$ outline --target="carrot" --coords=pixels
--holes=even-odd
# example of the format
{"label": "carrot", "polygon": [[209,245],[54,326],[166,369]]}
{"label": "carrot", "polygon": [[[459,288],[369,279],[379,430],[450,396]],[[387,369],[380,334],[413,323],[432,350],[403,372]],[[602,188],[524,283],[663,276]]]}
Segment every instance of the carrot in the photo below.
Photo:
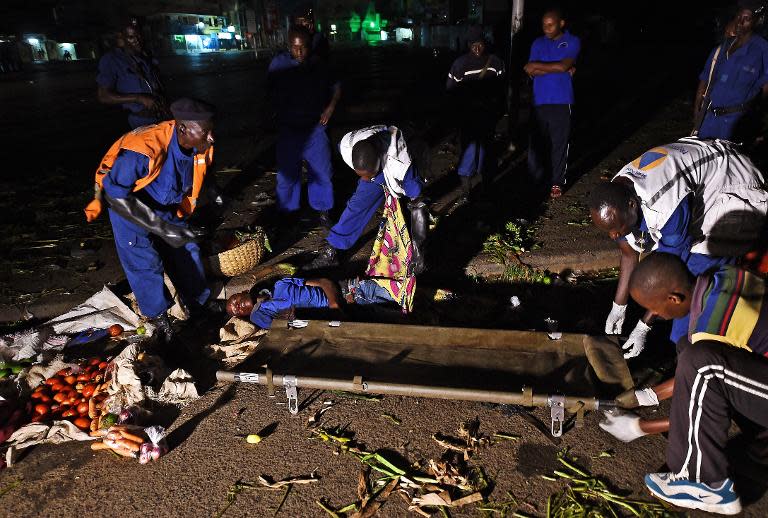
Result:
{"label": "carrot", "polygon": [[105,437],[107,431],[98,429],[90,432],[89,433],[90,436],[93,437]]}
{"label": "carrot", "polygon": [[125,449],[121,447],[117,447],[119,448],[112,448],[112,450],[116,452],[118,454],[125,457],[136,458],[136,456],[134,452]]}
{"label": "carrot", "polygon": [[95,451],[100,450],[111,449],[108,445],[103,442],[98,441],[94,441],[96,442],[91,443],[91,449]]}
{"label": "carrot", "polygon": [[118,445],[132,452],[138,452],[140,449],[140,443],[137,443],[128,439],[122,438],[124,439],[117,439],[116,442]]}
{"label": "carrot", "polygon": [[96,408],[96,404],[95,400],[91,397],[88,402],[88,414],[89,418],[94,419],[97,417]]}
{"label": "carrot", "polygon": [[141,437],[128,432],[124,430],[120,430],[119,432],[122,437],[131,441],[136,442],[140,444],[147,441],[145,439]]}

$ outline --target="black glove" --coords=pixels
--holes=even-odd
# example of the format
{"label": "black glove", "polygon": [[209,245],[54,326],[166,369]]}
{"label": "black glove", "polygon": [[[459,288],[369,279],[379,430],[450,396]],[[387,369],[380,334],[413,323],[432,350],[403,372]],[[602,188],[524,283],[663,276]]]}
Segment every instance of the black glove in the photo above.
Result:
{"label": "black glove", "polygon": [[429,217],[427,203],[422,197],[418,197],[409,201],[408,206],[411,217],[411,241],[413,249],[413,255],[410,267],[412,275],[417,275],[421,273],[425,270],[425,243],[427,235]]}
{"label": "black glove", "polygon": [[112,210],[122,217],[136,224],[149,232],[158,236],[171,246],[175,248],[179,248],[190,242],[199,242],[205,235],[205,230],[195,227],[185,227],[173,224],[164,220],[152,209],[134,196],[128,196],[124,198],[112,198],[105,193],[105,198]]}

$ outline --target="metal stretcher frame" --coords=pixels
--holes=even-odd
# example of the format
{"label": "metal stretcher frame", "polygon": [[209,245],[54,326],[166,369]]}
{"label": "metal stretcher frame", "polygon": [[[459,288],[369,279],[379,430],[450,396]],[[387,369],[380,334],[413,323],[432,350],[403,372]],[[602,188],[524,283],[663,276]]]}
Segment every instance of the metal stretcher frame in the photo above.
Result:
{"label": "metal stretcher frame", "polygon": [[305,388],[510,404],[526,406],[546,406],[552,409],[553,435],[559,435],[565,408],[574,412],[615,406],[612,397],[633,385],[631,376],[619,349],[597,341],[589,340],[586,335],[563,333],[561,339],[553,340],[544,332],[496,330],[345,322],[338,327],[330,327],[327,321],[315,320],[299,330],[276,324],[242,368],[259,367],[252,372],[217,372],[219,381],[256,383],[271,386],[285,386],[291,412],[297,411],[295,389]]}

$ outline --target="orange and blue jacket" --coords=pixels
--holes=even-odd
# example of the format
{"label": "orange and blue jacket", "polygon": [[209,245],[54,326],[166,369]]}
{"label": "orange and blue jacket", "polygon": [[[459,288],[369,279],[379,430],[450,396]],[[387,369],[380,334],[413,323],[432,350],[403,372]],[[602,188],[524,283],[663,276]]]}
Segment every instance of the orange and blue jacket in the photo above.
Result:
{"label": "orange and blue jacket", "polygon": [[[157,178],[168,155],[168,149],[176,125],[175,121],[165,121],[157,124],[138,128],[124,135],[113,144],[101,160],[100,165],[95,174],[95,197],[84,210],[88,222],[94,221],[102,212],[103,204],[102,199],[103,179],[111,170],[117,158],[123,150],[133,151],[148,157],[148,174],[135,182],[133,193],[141,190]],[[183,199],[178,208],[177,213],[179,217],[188,217],[195,209],[205,176],[213,158],[213,145],[206,152],[195,155],[193,165],[193,181],[191,190]]]}

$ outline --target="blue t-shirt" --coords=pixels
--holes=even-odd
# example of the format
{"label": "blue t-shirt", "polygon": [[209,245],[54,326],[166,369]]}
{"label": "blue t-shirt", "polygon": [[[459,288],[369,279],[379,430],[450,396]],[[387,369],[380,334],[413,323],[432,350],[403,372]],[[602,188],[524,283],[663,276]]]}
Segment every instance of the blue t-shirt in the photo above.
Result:
{"label": "blue t-shirt", "polygon": [[271,328],[272,321],[279,313],[292,307],[305,308],[328,308],[328,300],[322,288],[315,286],[307,286],[304,279],[288,277],[276,282],[271,298],[261,303],[250,315],[251,322],[263,329]]}
{"label": "blue t-shirt", "polygon": [[[533,78],[533,85],[534,105],[555,104],[574,104],[572,77],[568,72],[559,72],[540,75]],[[532,44],[529,61],[535,61],[547,63],[558,62],[567,58],[576,59],[580,51],[580,39],[566,31],[559,38],[553,40],[543,36],[536,39]]]}
{"label": "blue t-shirt", "polygon": [[[730,39],[723,43],[712,76],[712,80],[710,88],[710,98],[714,107],[727,107],[739,105],[750,100],[759,94],[760,90],[768,81],[768,41],[757,35],[753,35],[745,44],[734,52],[727,59],[727,50],[734,40]],[[710,54],[699,77],[704,83],[708,80],[715,49]]]}
{"label": "blue t-shirt", "polygon": [[[121,94],[157,94],[162,89],[161,84],[157,71],[157,62],[144,56],[129,54],[120,49],[116,49],[103,55],[99,61],[96,81],[99,86],[113,90]],[[135,113],[143,110],[144,106],[139,103],[129,103],[121,105],[126,109]]]}
{"label": "blue t-shirt", "polygon": [[[156,179],[150,183],[139,192],[147,195],[159,206],[167,207],[168,215],[175,214],[175,206],[181,202],[184,195],[191,191],[193,179],[193,156],[196,151],[185,152],[179,145],[175,130],[168,147],[168,155]],[[146,176],[148,172],[149,159],[144,155],[133,151],[123,150],[116,159],[111,170],[103,179],[103,188],[111,198],[124,198],[130,195],[137,180]]]}

